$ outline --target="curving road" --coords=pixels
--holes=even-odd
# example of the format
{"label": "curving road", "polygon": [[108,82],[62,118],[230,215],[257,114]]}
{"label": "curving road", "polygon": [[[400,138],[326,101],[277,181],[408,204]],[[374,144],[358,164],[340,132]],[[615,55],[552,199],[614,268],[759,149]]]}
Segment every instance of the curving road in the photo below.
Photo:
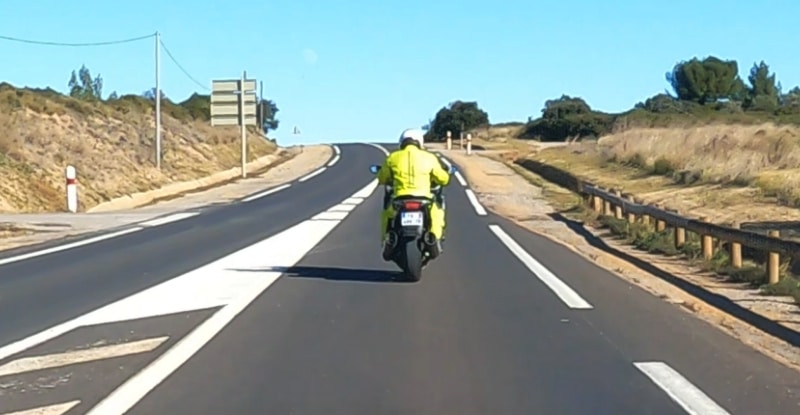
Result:
{"label": "curving road", "polygon": [[380,259],[378,216],[382,195],[366,167],[380,162],[384,153],[373,145],[341,144],[326,170],[275,189],[268,189],[233,203],[211,206],[68,241],[5,252],[0,260],[0,414],[404,414],[800,414],[800,376],[677,308],[612,275],[566,249],[485,211],[460,177],[448,187],[448,238],[443,256],[426,268],[422,282],[414,284],[395,280],[395,266]]}

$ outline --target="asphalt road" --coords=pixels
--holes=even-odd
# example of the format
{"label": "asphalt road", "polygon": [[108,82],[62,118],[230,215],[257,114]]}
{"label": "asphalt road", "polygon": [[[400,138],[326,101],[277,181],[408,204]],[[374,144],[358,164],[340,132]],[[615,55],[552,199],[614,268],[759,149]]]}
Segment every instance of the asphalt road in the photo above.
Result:
{"label": "asphalt road", "polygon": [[677,308],[617,278],[566,249],[474,206],[457,179],[448,188],[448,235],[443,256],[428,266],[420,283],[398,281],[395,266],[380,259],[378,216],[383,189],[375,188],[367,168],[384,157],[377,148],[349,143],[326,171],[273,193],[196,211],[139,226],[136,231],[63,250],[35,256],[37,251],[60,249],[54,244],[11,252],[0,257],[0,414],[67,414],[443,414],[800,414],[800,376]]}

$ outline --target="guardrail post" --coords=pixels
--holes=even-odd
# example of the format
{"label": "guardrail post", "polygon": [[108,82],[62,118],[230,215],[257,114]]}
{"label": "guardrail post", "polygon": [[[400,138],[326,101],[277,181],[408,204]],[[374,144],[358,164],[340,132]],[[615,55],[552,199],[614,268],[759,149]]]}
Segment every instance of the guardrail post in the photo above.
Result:
{"label": "guardrail post", "polygon": [[[705,235],[704,233],[701,237],[701,244],[703,256],[705,260],[711,260],[713,256],[713,239],[711,235]],[[707,223],[708,221],[708,217],[704,216],[700,218],[700,221]]]}
{"label": "guardrail post", "polygon": [[[650,222],[650,217],[647,213],[643,213],[641,217],[641,221],[645,226],[649,226]],[[635,198],[635,202],[640,205],[644,207],[644,200],[640,198]]]}
{"label": "guardrail post", "polygon": [[[623,217],[623,212],[622,205],[616,204],[614,210],[614,217],[617,219],[622,219]],[[619,198],[623,197],[622,196],[622,191],[619,189],[615,189],[614,194],[616,196]]]}
{"label": "guardrail post", "polygon": [[[666,228],[666,222],[660,219],[656,219],[656,230],[657,232],[661,232],[665,230]],[[661,210],[665,210],[662,204],[661,205],[660,203],[655,205],[657,209]]]}
{"label": "guardrail post", "polygon": [[[731,242],[731,263],[734,268],[742,268],[742,247],[740,243],[736,242]],[[730,226],[734,229],[740,230],[741,226],[740,223],[737,221]]]}
{"label": "guardrail post", "polygon": [[[636,215],[628,210],[627,215],[627,219],[630,224],[634,224],[636,221]],[[626,194],[626,199],[631,203],[635,203],[634,196],[629,194],[627,196]]]}
{"label": "guardrail post", "polygon": [[[674,237],[675,247],[679,249],[685,245],[686,241],[686,229],[679,226],[674,226]],[[669,210],[672,214],[678,215],[678,211],[673,209],[674,210]]]}
{"label": "guardrail post", "polygon": [[[775,284],[779,282],[780,277],[779,273],[780,261],[780,257],[779,253],[775,252],[769,252],[769,255],[767,267],[768,274],[769,284]],[[773,238],[780,238],[780,230],[770,230],[768,235]]]}
{"label": "guardrail post", "polygon": [[471,134],[467,134],[467,144],[466,153],[467,155],[471,155],[472,145],[471,146],[472,138]]}
{"label": "guardrail post", "polygon": [[452,148],[452,135],[451,131],[448,130],[446,133],[446,146],[447,150],[451,150]]}
{"label": "guardrail post", "polygon": [[596,213],[601,214],[602,214],[603,210],[603,199],[600,197],[596,195],[591,195],[593,207]]}
{"label": "guardrail post", "polygon": [[[603,197],[603,215],[606,216],[611,216],[612,214],[612,207],[610,201],[606,200]],[[606,191],[609,189],[603,189],[602,190]]]}
{"label": "guardrail post", "polygon": [[78,208],[77,181],[76,178],[76,169],[73,165],[68,165],[65,170],[66,182],[66,190],[67,210],[73,213],[76,213]]}

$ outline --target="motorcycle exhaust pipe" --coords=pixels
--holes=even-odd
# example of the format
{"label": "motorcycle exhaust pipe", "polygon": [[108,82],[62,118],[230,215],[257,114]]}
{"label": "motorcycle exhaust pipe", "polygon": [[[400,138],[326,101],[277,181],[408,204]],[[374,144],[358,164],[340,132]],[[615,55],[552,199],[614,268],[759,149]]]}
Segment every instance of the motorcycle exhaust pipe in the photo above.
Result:
{"label": "motorcycle exhaust pipe", "polygon": [[426,245],[430,246],[434,246],[436,241],[434,235],[430,232],[426,232],[423,236],[423,241]]}

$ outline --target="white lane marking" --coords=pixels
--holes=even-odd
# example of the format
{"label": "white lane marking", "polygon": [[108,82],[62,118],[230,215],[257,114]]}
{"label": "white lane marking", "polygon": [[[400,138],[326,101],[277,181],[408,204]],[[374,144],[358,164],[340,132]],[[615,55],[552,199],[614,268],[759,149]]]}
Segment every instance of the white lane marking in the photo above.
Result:
{"label": "white lane marking", "polygon": [[361,203],[365,199],[361,198],[351,197],[352,198],[348,198],[341,202],[341,204],[346,205],[357,205]]}
{"label": "white lane marking", "polygon": [[447,159],[444,156],[440,155],[440,159],[450,168],[452,167],[452,163]]}
{"label": "white lane marking", "polygon": [[0,265],[11,263],[48,254],[90,244],[124,235],[143,230],[145,228],[139,227],[135,227],[115,232],[106,234],[78,241],[45,249],[24,254],[8,258],[0,259]]}
{"label": "white lane marking", "polygon": [[385,148],[384,147],[374,143],[364,143],[366,144],[376,148],[380,150],[386,155],[390,154],[389,153],[389,151]]}
{"label": "white lane marking", "polygon": [[663,390],[690,415],[730,415],[728,412],[716,403],[701,390],[695,386],[675,370],[665,363],[661,362],[635,362],[634,365],[654,382],[658,386]]}
{"label": "white lane marking", "polygon": [[374,179],[366,185],[361,189],[352,195],[350,198],[361,198],[362,200],[367,198],[373,193],[376,188],[378,184],[377,179]]}
{"label": "white lane marking", "polygon": [[459,171],[455,172],[455,174],[456,178],[463,187],[467,187],[467,183],[466,181]]}
{"label": "white lane marking", "polygon": [[[280,253],[277,258],[289,247],[282,246],[286,241],[268,239],[204,266],[75,318],[49,328],[30,336],[0,347],[0,360],[62,335],[81,326],[116,322],[224,306],[237,300],[241,295],[249,293],[261,286],[263,280],[254,277],[254,273],[226,273],[217,269],[222,265],[247,255],[263,258],[263,253],[274,251]],[[334,223],[329,221],[311,221],[315,223]],[[364,188],[357,192],[363,194]],[[352,197],[345,200],[357,199]],[[140,230],[145,228],[134,228]]]}
{"label": "white lane marking", "polygon": [[546,285],[569,307],[575,309],[591,309],[594,307],[584,299],[570,287],[556,276],[549,270],[530,255],[512,238],[498,225],[488,225],[492,231],[506,246],[534,275]]}
{"label": "white lane marking", "polygon": [[357,205],[351,204],[339,204],[337,205],[332,207],[328,209],[328,212],[349,212],[353,210]]}
{"label": "white lane marking", "polygon": [[[342,221],[321,221],[307,220],[272,237],[243,249],[203,267],[195,271],[211,276],[218,281],[240,280],[247,283],[227,305],[208,319],[153,362],[124,383],[90,410],[86,415],[122,415],[182,365],[222,330],[241,312],[275,281],[282,275],[284,269],[297,263]],[[191,293],[180,293],[181,296],[191,296]],[[179,291],[172,291],[173,297]],[[190,281],[197,278],[191,275]]]}
{"label": "white lane marking", "polygon": [[333,145],[333,149],[337,157],[338,156],[341,154],[340,147],[339,149],[338,145]]}
{"label": "white lane marking", "polygon": [[1,414],[4,415],[61,415],[67,412],[77,405],[82,401],[76,400],[74,401],[52,405],[39,407],[31,409]]}
{"label": "white lane marking", "polygon": [[327,167],[331,167],[339,161],[340,157],[341,156],[337,154],[327,165]]}
{"label": "white lane marking", "polygon": [[483,206],[481,205],[472,189],[466,189],[465,191],[468,198],[474,209],[478,215],[483,216],[487,215],[487,212]]}
{"label": "white lane marking", "polygon": [[92,361],[148,352],[150,352],[169,338],[165,336],[124,343],[65,352],[41,356],[36,356],[21,358],[10,362],[0,367],[0,377],[40,370],[48,369]]}
{"label": "white lane marking", "polygon": [[349,212],[336,212],[326,211],[318,214],[313,217],[312,216],[312,220],[342,220],[348,216]]}
{"label": "white lane marking", "polygon": [[199,212],[181,212],[177,213],[163,217],[139,223],[141,225],[149,227],[153,227],[162,225],[178,221],[189,218],[195,216],[199,214]]}
{"label": "white lane marking", "polygon": [[276,187],[270,189],[247,197],[242,200],[244,202],[249,202],[278,192],[290,187],[292,184],[286,184]]}
{"label": "white lane marking", "polygon": [[304,182],[324,172],[327,168],[328,167],[323,167],[299,179],[299,182]]}

